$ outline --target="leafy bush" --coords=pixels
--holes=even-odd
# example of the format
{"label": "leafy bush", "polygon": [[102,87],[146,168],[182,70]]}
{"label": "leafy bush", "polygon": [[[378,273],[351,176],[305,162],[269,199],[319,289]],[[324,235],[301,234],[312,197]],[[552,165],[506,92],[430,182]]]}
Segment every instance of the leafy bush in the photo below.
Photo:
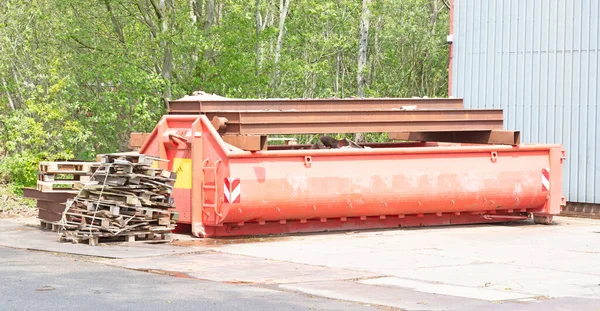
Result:
{"label": "leafy bush", "polygon": [[38,164],[41,159],[39,156],[28,152],[7,157],[0,161],[0,179],[9,184],[9,188],[13,193],[20,194],[22,193],[22,187],[35,187],[37,178]]}
{"label": "leafy bush", "polygon": [[20,188],[24,186],[35,186],[37,178],[38,163],[47,159],[51,161],[72,159],[76,153],[84,150],[88,135],[81,128],[78,122],[72,119],[71,115],[60,109],[60,105],[55,104],[44,101],[32,101],[27,101],[27,108],[14,111],[6,115],[0,116],[0,136],[4,141],[0,162],[0,182],[9,183],[12,190],[17,193],[21,192]]}

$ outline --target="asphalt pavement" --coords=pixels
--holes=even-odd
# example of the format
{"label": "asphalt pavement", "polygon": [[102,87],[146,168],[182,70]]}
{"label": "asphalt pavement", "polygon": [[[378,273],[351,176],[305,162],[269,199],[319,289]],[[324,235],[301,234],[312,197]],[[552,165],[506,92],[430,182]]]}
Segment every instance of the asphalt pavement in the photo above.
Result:
{"label": "asphalt pavement", "polygon": [[553,226],[534,225],[532,221],[511,223],[310,234],[238,239],[195,239],[188,235],[179,235],[173,244],[111,243],[94,246],[57,242],[55,232],[41,230],[36,219],[0,220],[0,310],[35,310],[53,308],[72,310],[102,309],[125,310],[230,310],[234,308],[245,310],[379,310],[499,311],[536,310],[600,311],[600,220],[556,217]]}
{"label": "asphalt pavement", "polygon": [[291,292],[284,292],[266,287],[249,286],[182,278],[135,271],[89,262],[89,258],[70,255],[0,247],[0,310],[170,310],[209,310],[213,311],[254,310],[382,310],[373,306],[318,297]]}

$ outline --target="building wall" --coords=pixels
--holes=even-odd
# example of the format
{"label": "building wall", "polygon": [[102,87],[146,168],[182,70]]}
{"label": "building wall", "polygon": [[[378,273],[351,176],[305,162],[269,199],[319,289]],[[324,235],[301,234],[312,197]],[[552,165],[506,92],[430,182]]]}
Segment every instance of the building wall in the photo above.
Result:
{"label": "building wall", "polygon": [[503,108],[506,129],[520,131],[523,143],[558,143],[563,145],[567,151],[563,188],[569,202],[600,203],[600,110],[599,106],[600,96],[600,55],[598,51],[600,38],[600,0],[454,0],[453,52],[451,77],[452,81],[451,96],[464,98],[465,106],[471,108]]}

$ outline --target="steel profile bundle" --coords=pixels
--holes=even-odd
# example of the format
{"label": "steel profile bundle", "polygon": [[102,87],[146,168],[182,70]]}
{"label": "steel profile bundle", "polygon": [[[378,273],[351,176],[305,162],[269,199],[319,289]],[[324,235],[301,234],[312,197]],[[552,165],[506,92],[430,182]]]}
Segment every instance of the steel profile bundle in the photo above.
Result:
{"label": "steel profile bundle", "polygon": [[[138,152],[170,160],[156,164],[178,174],[172,196],[180,216],[178,229],[188,228],[197,237],[233,236],[454,224],[466,224],[534,219],[535,223],[550,223],[565,203],[562,194],[562,164],[566,154],[560,145],[523,145],[518,142],[518,132],[502,131],[502,123],[478,124],[482,120],[495,123],[499,113],[494,110],[467,110],[456,106],[456,100],[418,100],[408,99],[383,101],[387,107],[368,107],[361,112],[351,113],[361,100],[339,100],[340,108],[324,101],[249,100],[244,107],[241,100],[216,100],[208,105],[202,101],[195,102],[188,98],[185,107],[170,102],[170,112],[179,111],[162,118]],[[227,142],[225,138],[231,136],[307,133],[361,132],[387,132],[402,139],[420,137],[416,142],[402,142],[363,144],[361,148],[331,149],[311,149],[307,145],[269,146],[262,150],[248,150]],[[461,118],[462,127],[445,127],[444,123],[453,118]],[[317,124],[335,124],[341,127],[323,126],[320,131]],[[458,143],[439,143],[437,139]],[[419,101],[428,105],[419,107]]]}

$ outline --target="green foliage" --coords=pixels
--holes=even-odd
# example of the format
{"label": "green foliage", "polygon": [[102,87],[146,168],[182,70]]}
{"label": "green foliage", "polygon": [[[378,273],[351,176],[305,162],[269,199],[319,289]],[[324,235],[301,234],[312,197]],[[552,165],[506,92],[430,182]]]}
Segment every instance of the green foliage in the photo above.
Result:
{"label": "green foliage", "polygon": [[[362,11],[362,1],[340,0],[332,1],[292,0],[280,29],[280,1],[265,0],[251,1],[219,0],[166,1],[149,0],[71,1],[49,0],[27,1],[5,0],[0,3],[0,160],[0,181],[8,181],[17,185],[32,185],[35,181],[36,162],[42,160],[73,159],[90,160],[97,154],[125,150],[130,133],[136,131],[149,132],[165,112],[165,99],[178,98],[197,90],[238,98],[280,97],[339,98],[355,96],[357,91],[357,59],[359,19]],[[445,42],[448,26],[448,10],[441,0],[412,0],[392,1],[372,0],[366,74],[366,95],[372,97],[447,96],[447,46]],[[370,141],[384,141],[386,136],[369,132],[365,137]],[[315,135],[298,135],[299,143],[315,142]],[[279,37],[281,41],[280,53],[277,47]]]}
{"label": "green foliage", "polygon": [[37,179],[38,163],[42,159],[38,156],[28,152],[24,152],[24,153],[7,157],[0,162],[0,179],[1,179],[9,183],[10,187],[9,188],[13,193],[22,194],[22,187],[35,187]]}
{"label": "green foliage", "polygon": [[82,155],[90,152],[85,149],[91,136],[89,132],[84,130],[78,120],[74,120],[61,104],[52,101],[47,98],[32,98],[25,103],[26,108],[13,111],[5,115],[0,116],[0,123],[4,126],[0,127],[0,134],[4,142],[2,150],[3,156],[0,162],[0,179],[11,183],[14,189],[18,189],[23,186],[35,186],[39,161],[46,160],[66,160],[71,159],[76,155]]}

